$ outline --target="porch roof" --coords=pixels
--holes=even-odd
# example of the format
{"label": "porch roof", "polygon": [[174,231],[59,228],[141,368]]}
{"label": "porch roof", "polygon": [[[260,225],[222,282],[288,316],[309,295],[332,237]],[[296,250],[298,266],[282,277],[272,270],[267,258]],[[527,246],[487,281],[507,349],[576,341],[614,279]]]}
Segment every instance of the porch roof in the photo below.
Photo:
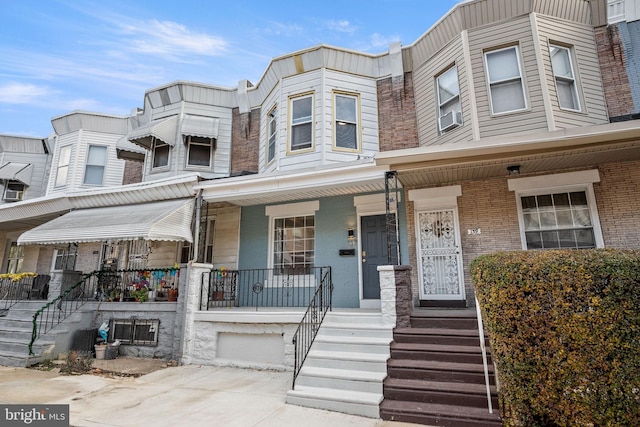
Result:
{"label": "porch roof", "polygon": [[191,225],[194,206],[194,198],[150,203],[75,210],[32,229],[22,234],[18,239],[18,245],[26,245],[35,244],[39,245],[103,241],[108,240],[136,240],[140,239],[156,241],[185,241],[192,242]]}
{"label": "porch roof", "polygon": [[376,166],[371,158],[353,162],[346,165],[342,164],[294,171],[244,176],[217,180],[204,181],[193,188],[202,191],[203,198],[209,202],[227,202],[241,206],[247,206],[326,197],[384,191],[385,187],[385,172],[389,170],[387,166]]}
{"label": "porch roof", "polygon": [[200,178],[198,174],[186,174],[181,176],[114,187],[77,191],[64,194],[55,194],[14,203],[0,204],[0,230],[17,230],[24,228],[37,226],[55,218],[73,209],[83,209],[122,205],[132,205],[165,200],[186,198],[194,196],[193,185],[197,184]]}
{"label": "porch roof", "polygon": [[403,185],[407,187],[433,186],[451,182],[483,179],[508,175],[507,166],[520,165],[520,174],[547,172],[586,167],[607,163],[640,160],[640,120],[629,121],[571,128],[556,131],[527,134],[516,134],[503,137],[487,138],[453,144],[434,145],[379,153],[375,156],[378,165],[387,165],[392,170],[396,170]]}

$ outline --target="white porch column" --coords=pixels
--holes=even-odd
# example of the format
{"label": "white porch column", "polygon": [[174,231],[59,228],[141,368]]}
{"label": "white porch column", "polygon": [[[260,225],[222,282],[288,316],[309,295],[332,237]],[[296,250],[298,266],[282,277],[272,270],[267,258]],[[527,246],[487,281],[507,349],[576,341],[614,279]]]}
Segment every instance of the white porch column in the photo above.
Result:
{"label": "white porch column", "polygon": [[408,327],[410,320],[410,316],[413,308],[413,304],[411,292],[410,266],[400,266],[386,265],[377,267],[379,273],[381,296],[381,309],[383,322],[386,324],[391,324],[397,327]]}
{"label": "white porch column", "polygon": [[180,345],[179,362],[182,364],[189,364],[193,358],[197,344],[195,334],[195,324],[194,326],[195,313],[201,310],[201,302],[206,300],[206,293],[203,298],[202,291],[203,273],[207,281],[213,265],[191,262],[187,267],[187,276],[183,294],[179,294],[179,304],[182,308],[177,314],[182,317],[182,329]]}

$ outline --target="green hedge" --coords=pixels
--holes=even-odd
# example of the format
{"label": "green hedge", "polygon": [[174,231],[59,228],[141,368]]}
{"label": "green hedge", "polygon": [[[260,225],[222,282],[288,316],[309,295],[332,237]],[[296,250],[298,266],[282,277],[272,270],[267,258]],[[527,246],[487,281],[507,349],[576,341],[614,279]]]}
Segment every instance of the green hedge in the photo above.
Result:
{"label": "green hedge", "polygon": [[506,426],[640,426],[640,251],[596,249],[590,250],[529,251],[503,252],[478,257],[471,263],[471,272],[490,341],[501,387],[500,394],[501,412]]}

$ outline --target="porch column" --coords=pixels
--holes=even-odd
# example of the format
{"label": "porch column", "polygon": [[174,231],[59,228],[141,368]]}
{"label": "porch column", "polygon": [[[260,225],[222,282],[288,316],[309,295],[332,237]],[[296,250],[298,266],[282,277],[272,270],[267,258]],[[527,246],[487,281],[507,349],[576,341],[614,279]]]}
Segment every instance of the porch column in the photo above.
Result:
{"label": "porch column", "polygon": [[82,280],[83,274],[81,271],[66,270],[62,271],[51,271],[50,274],[51,278],[48,284],[49,288],[47,300],[51,301],[61,295],[62,293]]}
{"label": "porch column", "polygon": [[413,308],[413,302],[411,286],[411,266],[402,265],[400,266],[379,266],[378,269],[380,279],[381,299],[381,306],[382,316],[384,323],[394,324],[397,327],[406,327],[410,326],[410,318]]}
{"label": "porch column", "polygon": [[211,264],[206,264],[191,262],[187,267],[185,287],[181,288],[178,300],[178,310],[177,315],[181,317],[182,323],[179,356],[179,360],[181,364],[190,364],[195,350],[196,352],[198,343],[196,339],[195,328],[195,314],[201,309],[200,305],[202,300],[202,275],[210,272],[213,267]]}

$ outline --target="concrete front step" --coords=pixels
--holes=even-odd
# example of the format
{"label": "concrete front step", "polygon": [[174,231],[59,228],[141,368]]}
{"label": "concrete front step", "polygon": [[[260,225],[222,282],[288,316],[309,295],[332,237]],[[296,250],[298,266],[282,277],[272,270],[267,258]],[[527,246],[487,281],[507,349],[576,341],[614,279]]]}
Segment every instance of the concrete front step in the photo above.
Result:
{"label": "concrete front step", "polygon": [[383,390],[383,381],[386,376],[386,372],[377,372],[313,367],[305,366],[301,370],[296,380],[296,387],[301,386],[329,388],[382,394]]}
{"label": "concrete front step", "polygon": [[[411,401],[422,402],[432,404],[453,404],[470,407],[488,409],[487,389],[485,384],[459,383],[434,381],[411,379],[387,378],[384,382],[384,393],[385,399],[405,401]],[[490,390],[492,401],[493,408],[498,408],[497,392],[495,386],[491,386]]]}
{"label": "concrete front step", "polygon": [[393,338],[393,331],[392,326],[376,324],[353,324],[337,323],[325,320],[317,336],[331,336],[356,337]]}
{"label": "concrete front step", "polygon": [[382,400],[382,393],[371,393],[320,387],[296,386],[296,390],[291,390],[287,392],[287,403],[308,407],[333,411],[373,418],[379,418],[380,414],[379,410],[379,406]]}
{"label": "concrete front step", "polygon": [[328,323],[334,323],[356,325],[384,325],[380,311],[369,311],[371,312],[360,310],[337,310],[337,309],[327,313],[323,324]]}
{"label": "concrete front step", "polygon": [[376,337],[342,336],[334,335],[318,335],[314,342],[314,348],[318,350],[327,351],[339,351],[358,352],[384,354],[389,355],[389,346],[392,340],[391,338],[387,337],[380,338]]}
{"label": "concrete front step", "polygon": [[447,427],[484,427],[503,426],[496,408],[493,414],[490,414],[487,409],[437,404],[426,404],[421,402],[384,400],[380,407],[380,415],[382,419],[392,421],[406,422]]}
{"label": "concrete front step", "polygon": [[333,351],[323,351],[312,349],[305,360],[305,366],[326,368],[339,369],[356,370],[378,372],[386,372],[389,354],[365,353]]}

